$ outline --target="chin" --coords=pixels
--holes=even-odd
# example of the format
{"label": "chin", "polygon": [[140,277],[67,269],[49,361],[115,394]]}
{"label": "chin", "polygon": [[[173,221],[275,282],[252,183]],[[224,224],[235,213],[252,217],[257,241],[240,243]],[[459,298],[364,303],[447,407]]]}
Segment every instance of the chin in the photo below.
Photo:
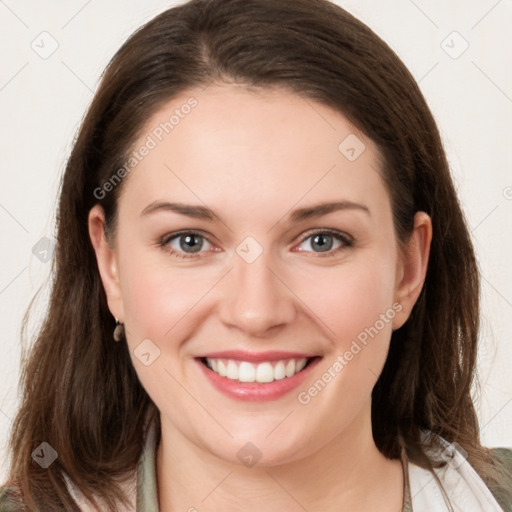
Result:
{"label": "chin", "polygon": [[228,443],[225,443],[219,451],[220,443],[214,442],[209,446],[204,447],[215,456],[227,462],[250,468],[255,467],[261,468],[278,466],[298,460],[307,447],[304,444],[304,437],[299,437],[296,442],[291,441],[289,436],[287,436],[287,443],[283,446],[283,438],[277,438],[272,440],[261,435],[252,437],[245,435],[241,437],[237,436]]}

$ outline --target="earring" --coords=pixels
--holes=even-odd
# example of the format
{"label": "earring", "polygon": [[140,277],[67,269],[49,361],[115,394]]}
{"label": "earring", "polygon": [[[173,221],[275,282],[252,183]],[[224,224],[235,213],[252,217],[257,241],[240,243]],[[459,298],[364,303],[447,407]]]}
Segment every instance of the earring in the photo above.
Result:
{"label": "earring", "polygon": [[116,342],[117,342],[121,341],[124,337],[125,335],[125,331],[124,324],[119,322],[117,318],[116,319],[116,326],[113,333],[113,337]]}

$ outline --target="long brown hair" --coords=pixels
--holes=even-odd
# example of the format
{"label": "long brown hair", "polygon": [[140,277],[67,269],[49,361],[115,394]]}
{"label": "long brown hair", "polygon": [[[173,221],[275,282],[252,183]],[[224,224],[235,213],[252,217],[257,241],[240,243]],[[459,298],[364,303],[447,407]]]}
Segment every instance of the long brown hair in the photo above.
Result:
{"label": "long brown hair", "polygon": [[[282,87],[341,112],[378,145],[382,156],[382,173],[391,198],[397,239],[404,243],[412,231],[414,213],[421,210],[431,215],[434,233],[425,285],[407,323],[392,334],[388,358],[372,394],[372,424],[376,445],[387,458],[399,458],[403,446],[411,461],[430,470],[444,463],[427,458],[420,431],[425,428],[466,449],[469,461],[492,487],[497,477],[489,450],[481,446],[477,418],[470,392],[475,380],[479,318],[479,278],[471,239],[456,195],[438,129],[416,82],[395,53],[370,29],[341,8],[325,0],[194,0],[163,12],[134,33],[110,61],[76,139],[63,176],[57,218],[57,248],[52,270],[53,282],[48,312],[22,367],[23,400],[12,427],[9,483],[18,491],[28,510],[76,510],[62,477],[63,469],[88,499],[100,496],[113,511],[124,499],[118,479],[134,470],[142,451],[144,421],[159,413],[137,378],[126,343],[113,343],[114,320],[108,308],[88,230],[88,211],[99,202],[105,210],[108,232],[115,233],[117,201],[124,182],[105,194],[94,194],[122,165],[146,122],[165,102],[192,87],[231,82],[258,88]],[[44,471],[32,461],[31,452],[45,440],[59,453],[56,461]]]}

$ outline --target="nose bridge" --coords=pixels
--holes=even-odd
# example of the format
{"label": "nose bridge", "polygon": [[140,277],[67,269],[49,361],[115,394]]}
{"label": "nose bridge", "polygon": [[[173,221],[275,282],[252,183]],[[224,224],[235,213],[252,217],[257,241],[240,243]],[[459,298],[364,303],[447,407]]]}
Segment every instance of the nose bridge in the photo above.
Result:
{"label": "nose bridge", "polygon": [[282,326],[292,321],[295,315],[295,307],[292,293],[283,283],[277,275],[279,275],[272,267],[277,266],[273,264],[271,251],[263,251],[256,259],[246,258],[243,252],[244,246],[242,242],[238,250],[239,254],[235,256],[234,267],[229,278],[230,285],[228,295],[223,301],[222,310],[222,319],[227,325],[235,326],[253,336],[262,335],[273,327]]}

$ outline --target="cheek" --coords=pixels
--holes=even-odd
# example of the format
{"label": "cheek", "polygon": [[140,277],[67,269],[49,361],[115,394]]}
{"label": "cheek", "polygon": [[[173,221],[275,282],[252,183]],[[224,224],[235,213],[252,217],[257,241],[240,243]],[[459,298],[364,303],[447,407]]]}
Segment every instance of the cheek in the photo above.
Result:
{"label": "cheek", "polygon": [[329,414],[331,423],[322,427],[322,435],[327,438],[336,432],[353,417],[368,398],[381,372],[387,356],[392,329],[392,322],[397,313],[397,305],[393,303],[394,289],[394,269],[391,265],[394,261],[391,253],[389,259],[381,252],[379,258],[371,258],[332,273],[329,278],[323,280],[322,293],[310,294],[308,306],[321,319],[331,343],[331,349],[322,362],[315,379],[308,382],[301,389],[297,399],[300,404],[306,406],[311,416],[322,417]]}
{"label": "cheek", "polygon": [[[209,307],[209,294],[221,279],[225,269],[211,266],[194,266],[180,265],[162,250],[157,248],[131,246],[120,249],[120,277],[123,300],[127,338],[132,356],[143,340],[149,339],[154,343],[160,352],[157,360],[158,364],[176,370],[186,357],[190,349],[190,341],[194,335]],[[146,369],[133,357],[136,369],[141,373]]]}
{"label": "cheek", "polygon": [[[202,299],[218,280],[211,270],[207,272],[198,268],[182,268],[172,267],[162,258],[156,263],[145,254],[133,250],[123,262],[121,280],[127,339],[133,364],[141,382],[152,398],[160,406],[166,403],[170,395],[177,397],[183,392],[171,376],[180,374],[183,361],[186,354],[182,347],[188,347],[188,341],[194,334],[194,330],[200,322],[196,321],[202,310]],[[149,365],[138,355],[150,352]]]}
{"label": "cheek", "polygon": [[182,320],[191,313],[201,299],[216,282],[212,275],[196,268],[173,268],[161,264],[150,265],[135,265],[127,266],[123,274],[122,287],[124,310],[129,326],[137,335],[161,340],[174,336]]}
{"label": "cheek", "polygon": [[[379,256],[365,258],[329,269],[319,269],[306,280],[297,280],[295,289],[307,307],[321,322],[326,328],[326,335],[334,339],[337,351],[346,350],[351,341],[361,333],[375,324],[383,315],[394,316],[393,303],[395,277],[392,254],[386,256],[381,252]],[[380,321],[377,326],[379,330],[390,331],[392,322],[386,320],[384,329]]]}

